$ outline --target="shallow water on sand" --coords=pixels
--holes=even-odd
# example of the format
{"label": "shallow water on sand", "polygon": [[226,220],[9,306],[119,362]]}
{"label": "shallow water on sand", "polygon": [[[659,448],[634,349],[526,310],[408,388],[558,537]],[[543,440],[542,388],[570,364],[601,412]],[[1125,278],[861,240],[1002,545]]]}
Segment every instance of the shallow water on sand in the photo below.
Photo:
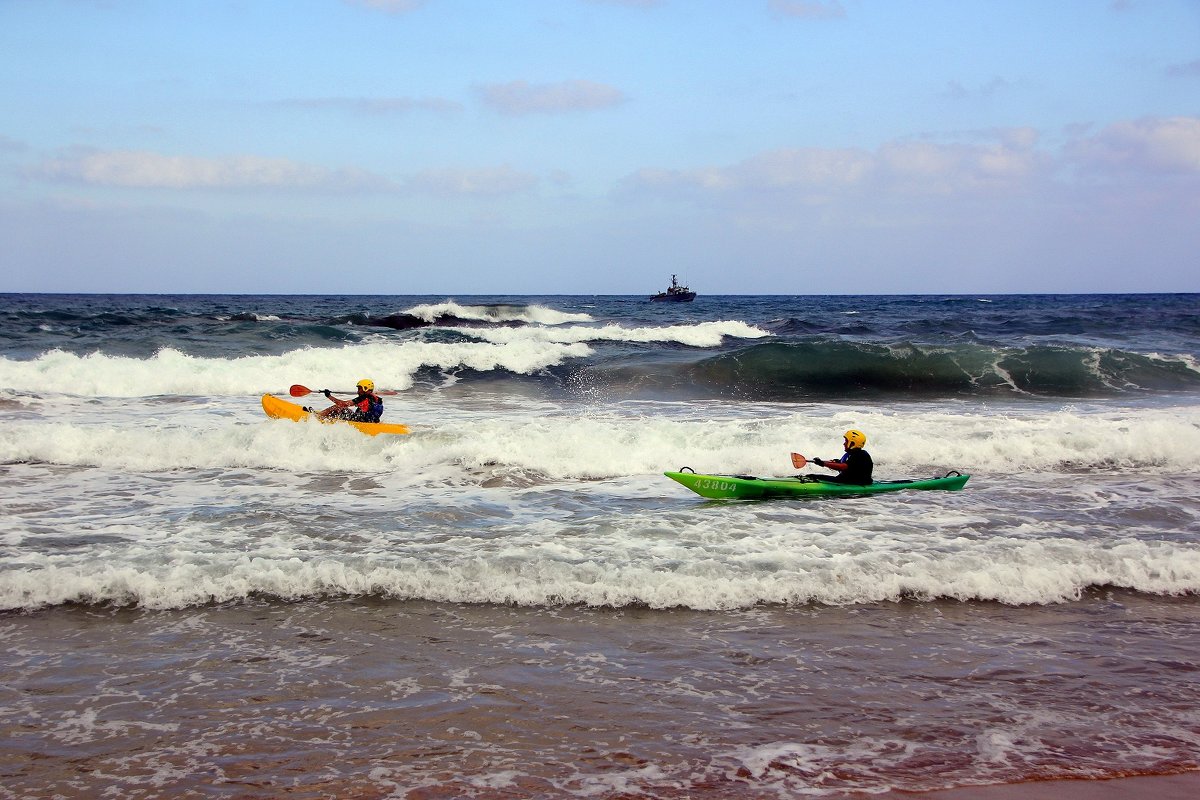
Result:
{"label": "shallow water on sand", "polygon": [[947,601],[886,603],[846,607],[765,607],[729,612],[539,608],[368,600],[317,600],[156,611],[61,607],[0,617],[4,675],[0,796],[243,797],[788,797],[898,788],[912,791],[1051,778],[1173,773],[1200,767],[1200,600],[1097,590],[1078,602],[1033,607]]}

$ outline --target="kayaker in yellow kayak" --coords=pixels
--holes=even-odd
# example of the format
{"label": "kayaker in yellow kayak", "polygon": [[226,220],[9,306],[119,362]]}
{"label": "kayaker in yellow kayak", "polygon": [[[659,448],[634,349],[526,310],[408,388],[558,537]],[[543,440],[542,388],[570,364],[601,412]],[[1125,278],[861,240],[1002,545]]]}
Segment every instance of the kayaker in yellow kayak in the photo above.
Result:
{"label": "kayaker in yellow kayak", "polygon": [[[321,417],[328,419],[341,419],[356,422],[376,423],[380,421],[384,408],[383,402],[374,391],[374,381],[365,377],[356,384],[357,396],[350,400],[342,400],[333,396],[327,388],[320,392],[335,405],[316,413]],[[303,409],[312,412],[312,408]]]}

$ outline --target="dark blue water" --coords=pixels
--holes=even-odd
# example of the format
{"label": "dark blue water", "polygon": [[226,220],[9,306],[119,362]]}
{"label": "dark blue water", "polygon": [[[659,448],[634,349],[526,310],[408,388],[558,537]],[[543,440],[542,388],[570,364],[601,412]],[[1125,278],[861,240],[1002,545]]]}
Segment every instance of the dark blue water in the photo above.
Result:
{"label": "dark blue water", "polygon": [[[13,360],[34,360],[48,351],[148,358],[165,348],[190,356],[221,359],[245,355],[281,355],[305,348],[344,348],[371,342],[455,344],[479,340],[489,330],[542,324],[585,329],[571,340],[590,344],[587,356],[563,358],[525,378],[546,391],[575,392],[580,386],[612,396],[718,398],[777,401],[840,395],[1103,397],[1142,392],[1188,392],[1200,389],[1200,294],[1172,295],[901,296],[897,297],[702,296],[693,303],[654,304],[641,297],[581,296],[438,298],[434,297],[0,295],[0,355]],[[697,326],[741,322],[764,334],[752,339],[726,335],[717,343],[696,346]],[[437,383],[446,371],[431,363],[411,372],[417,382]],[[496,379],[468,366],[454,369],[457,380]],[[635,334],[650,330],[667,331],[649,339]],[[615,326],[627,335],[612,336],[605,326]]]}

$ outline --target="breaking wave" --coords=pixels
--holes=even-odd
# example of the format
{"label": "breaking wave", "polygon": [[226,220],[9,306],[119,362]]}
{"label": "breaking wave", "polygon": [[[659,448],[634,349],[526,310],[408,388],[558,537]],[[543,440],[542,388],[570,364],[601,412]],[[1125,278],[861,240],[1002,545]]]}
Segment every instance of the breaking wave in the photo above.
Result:
{"label": "breaking wave", "polygon": [[665,365],[615,364],[596,367],[591,374],[592,382],[666,392],[771,401],[827,397],[907,396],[911,397],[1018,396],[1077,398],[1111,396],[1129,392],[1194,390],[1200,386],[1200,368],[1191,356],[1146,354],[1107,348],[1069,346],[991,347],[981,345],[927,346],[912,344],[874,344],[822,339],[798,342],[770,341],[688,362]]}

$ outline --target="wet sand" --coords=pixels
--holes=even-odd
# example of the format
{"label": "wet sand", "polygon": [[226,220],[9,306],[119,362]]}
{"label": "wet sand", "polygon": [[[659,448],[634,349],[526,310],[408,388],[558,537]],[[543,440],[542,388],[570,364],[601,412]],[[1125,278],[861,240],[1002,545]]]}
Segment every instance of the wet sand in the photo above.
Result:
{"label": "wet sand", "polygon": [[[1105,780],[1040,781],[1009,785],[971,787],[918,793],[895,791],[873,796],[883,800],[1193,800],[1200,796],[1200,771],[1175,775],[1159,776],[1144,776]],[[862,798],[863,794],[847,796]]]}
{"label": "wet sand", "polygon": [[72,607],[0,616],[4,685],[0,687],[0,797],[448,798],[760,798],[881,796],[941,800],[1197,796],[1198,774],[1114,780],[1056,780],[1199,770],[1200,604],[1194,599],[1099,593],[1078,603],[1041,607],[945,602],[763,609],[727,612],[521,608],[371,600],[256,603],[163,612]]}

